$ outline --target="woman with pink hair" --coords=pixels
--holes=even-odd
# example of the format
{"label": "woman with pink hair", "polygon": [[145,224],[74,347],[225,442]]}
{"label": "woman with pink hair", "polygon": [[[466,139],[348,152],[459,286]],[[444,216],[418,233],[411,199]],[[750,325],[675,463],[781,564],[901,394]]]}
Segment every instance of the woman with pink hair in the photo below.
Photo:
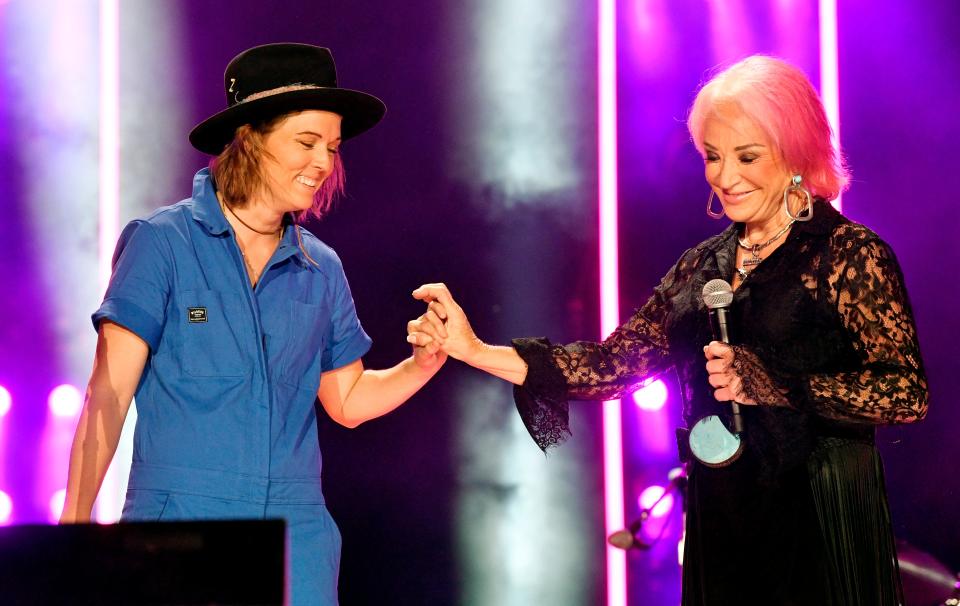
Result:
{"label": "woman with pink hair", "polygon": [[[847,187],[848,175],[831,142],[830,128],[818,95],[802,71],[778,59],[754,55],[720,72],[698,91],[687,124],[694,144],[703,158],[709,191],[707,215],[733,222],[719,234],[685,251],[644,306],[603,341],[556,345],[543,338],[514,339],[511,347],[488,346],[477,338],[462,310],[442,284],[423,285],[413,295],[429,303],[427,312],[407,326],[411,343],[441,351],[514,384],[518,409],[530,434],[543,450],[568,438],[567,400],[613,400],[636,388],[642,380],[674,368],[681,382],[686,428],[677,431],[689,478],[683,582],[683,605],[893,605],[903,603],[880,457],[874,439],[876,425],[917,422],[926,415],[928,394],[916,331],[900,268],[890,247],[872,231],[843,217],[828,203]],[[707,324],[708,307],[738,329],[732,336]]]}

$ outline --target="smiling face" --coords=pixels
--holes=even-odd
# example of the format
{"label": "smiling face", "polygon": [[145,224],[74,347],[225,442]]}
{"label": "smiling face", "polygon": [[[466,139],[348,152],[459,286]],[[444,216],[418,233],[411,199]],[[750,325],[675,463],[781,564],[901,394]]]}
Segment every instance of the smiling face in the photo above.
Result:
{"label": "smiling face", "polygon": [[334,170],[341,138],[340,130],[341,116],[332,112],[312,110],[289,115],[279,122],[264,138],[262,168],[265,179],[265,191],[258,197],[270,208],[282,213],[304,211],[311,208],[318,190]]}
{"label": "smiling face", "polygon": [[746,223],[750,226],[765,227],[783,222],[783,215],[778,213],[782,203],[783,192],[790,182],[791,174],[784,166],[766,133],[738,108],[734,106],[726,106],[712,113],[704,122],[703,142],[706,179],[720,201],[726,215],[733,221]]}

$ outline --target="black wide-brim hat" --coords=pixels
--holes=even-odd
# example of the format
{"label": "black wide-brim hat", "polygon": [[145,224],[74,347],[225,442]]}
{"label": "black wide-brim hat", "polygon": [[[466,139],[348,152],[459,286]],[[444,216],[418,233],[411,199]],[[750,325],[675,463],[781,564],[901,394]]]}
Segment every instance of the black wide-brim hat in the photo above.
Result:
{"label": "black wide-brim hat", "polygon": [[346,140],[367,131],[381,120],[386,110],[384,103],[376,97],[363,92],[338,87],[335,64],[329,49],[306,44],[288,43],[275,43],[251,48],[237,55],[227,66],[224,75],[224,87],[228,107],[206,119],[191,130],[189,140],[196,149],[214,156],[219,155],[233,139],[237,128],[245,124],[258,124],[289,112],[312,110],[329,111],[341,115],[341,139]]}

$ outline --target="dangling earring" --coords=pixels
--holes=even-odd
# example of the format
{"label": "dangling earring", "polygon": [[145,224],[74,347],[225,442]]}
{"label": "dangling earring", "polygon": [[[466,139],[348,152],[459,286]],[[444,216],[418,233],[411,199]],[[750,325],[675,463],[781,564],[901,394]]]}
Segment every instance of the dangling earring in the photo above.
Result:
{"label": "dangling earring", "polygon": [[720,212],[716,212],[712,210],[712,203],[714,199],[715,195],[715,191],[711,188],[711,189],[706,208],[707,215],[713,219],[718,220],[724,217],[725,213],[721,210]]}
{"label": "dangling earring", "polygon": [[[785,190],[783,196],[783,208],[786,215],[793,221],[804,222],[811,220],[813,217],[813,204],[810,192],[802,186],[802,175],[794,175],[789,186]],[[800,192],[806,197],[806,206],[795,216],[790,212],[789,205],[789,197],[792,192]]]}

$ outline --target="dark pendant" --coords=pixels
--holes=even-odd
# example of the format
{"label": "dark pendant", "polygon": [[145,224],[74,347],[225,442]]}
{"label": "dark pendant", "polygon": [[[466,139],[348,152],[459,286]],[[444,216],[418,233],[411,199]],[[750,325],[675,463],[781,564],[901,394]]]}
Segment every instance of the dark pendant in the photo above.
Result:
{"label": "dark pendant", "polygon": [[762,260],[758,257],[751,257],[753,258],[744,259],[742,263],[742,267],[751,269],[755,267],[760,264]]}
{"label": "dark pendant", "polygon": [[742,263],[742,267],[749,270],[760,264],[762,260],[759,255],[760,246],[754,245],[750,251],[750,258],[744,258]]}

